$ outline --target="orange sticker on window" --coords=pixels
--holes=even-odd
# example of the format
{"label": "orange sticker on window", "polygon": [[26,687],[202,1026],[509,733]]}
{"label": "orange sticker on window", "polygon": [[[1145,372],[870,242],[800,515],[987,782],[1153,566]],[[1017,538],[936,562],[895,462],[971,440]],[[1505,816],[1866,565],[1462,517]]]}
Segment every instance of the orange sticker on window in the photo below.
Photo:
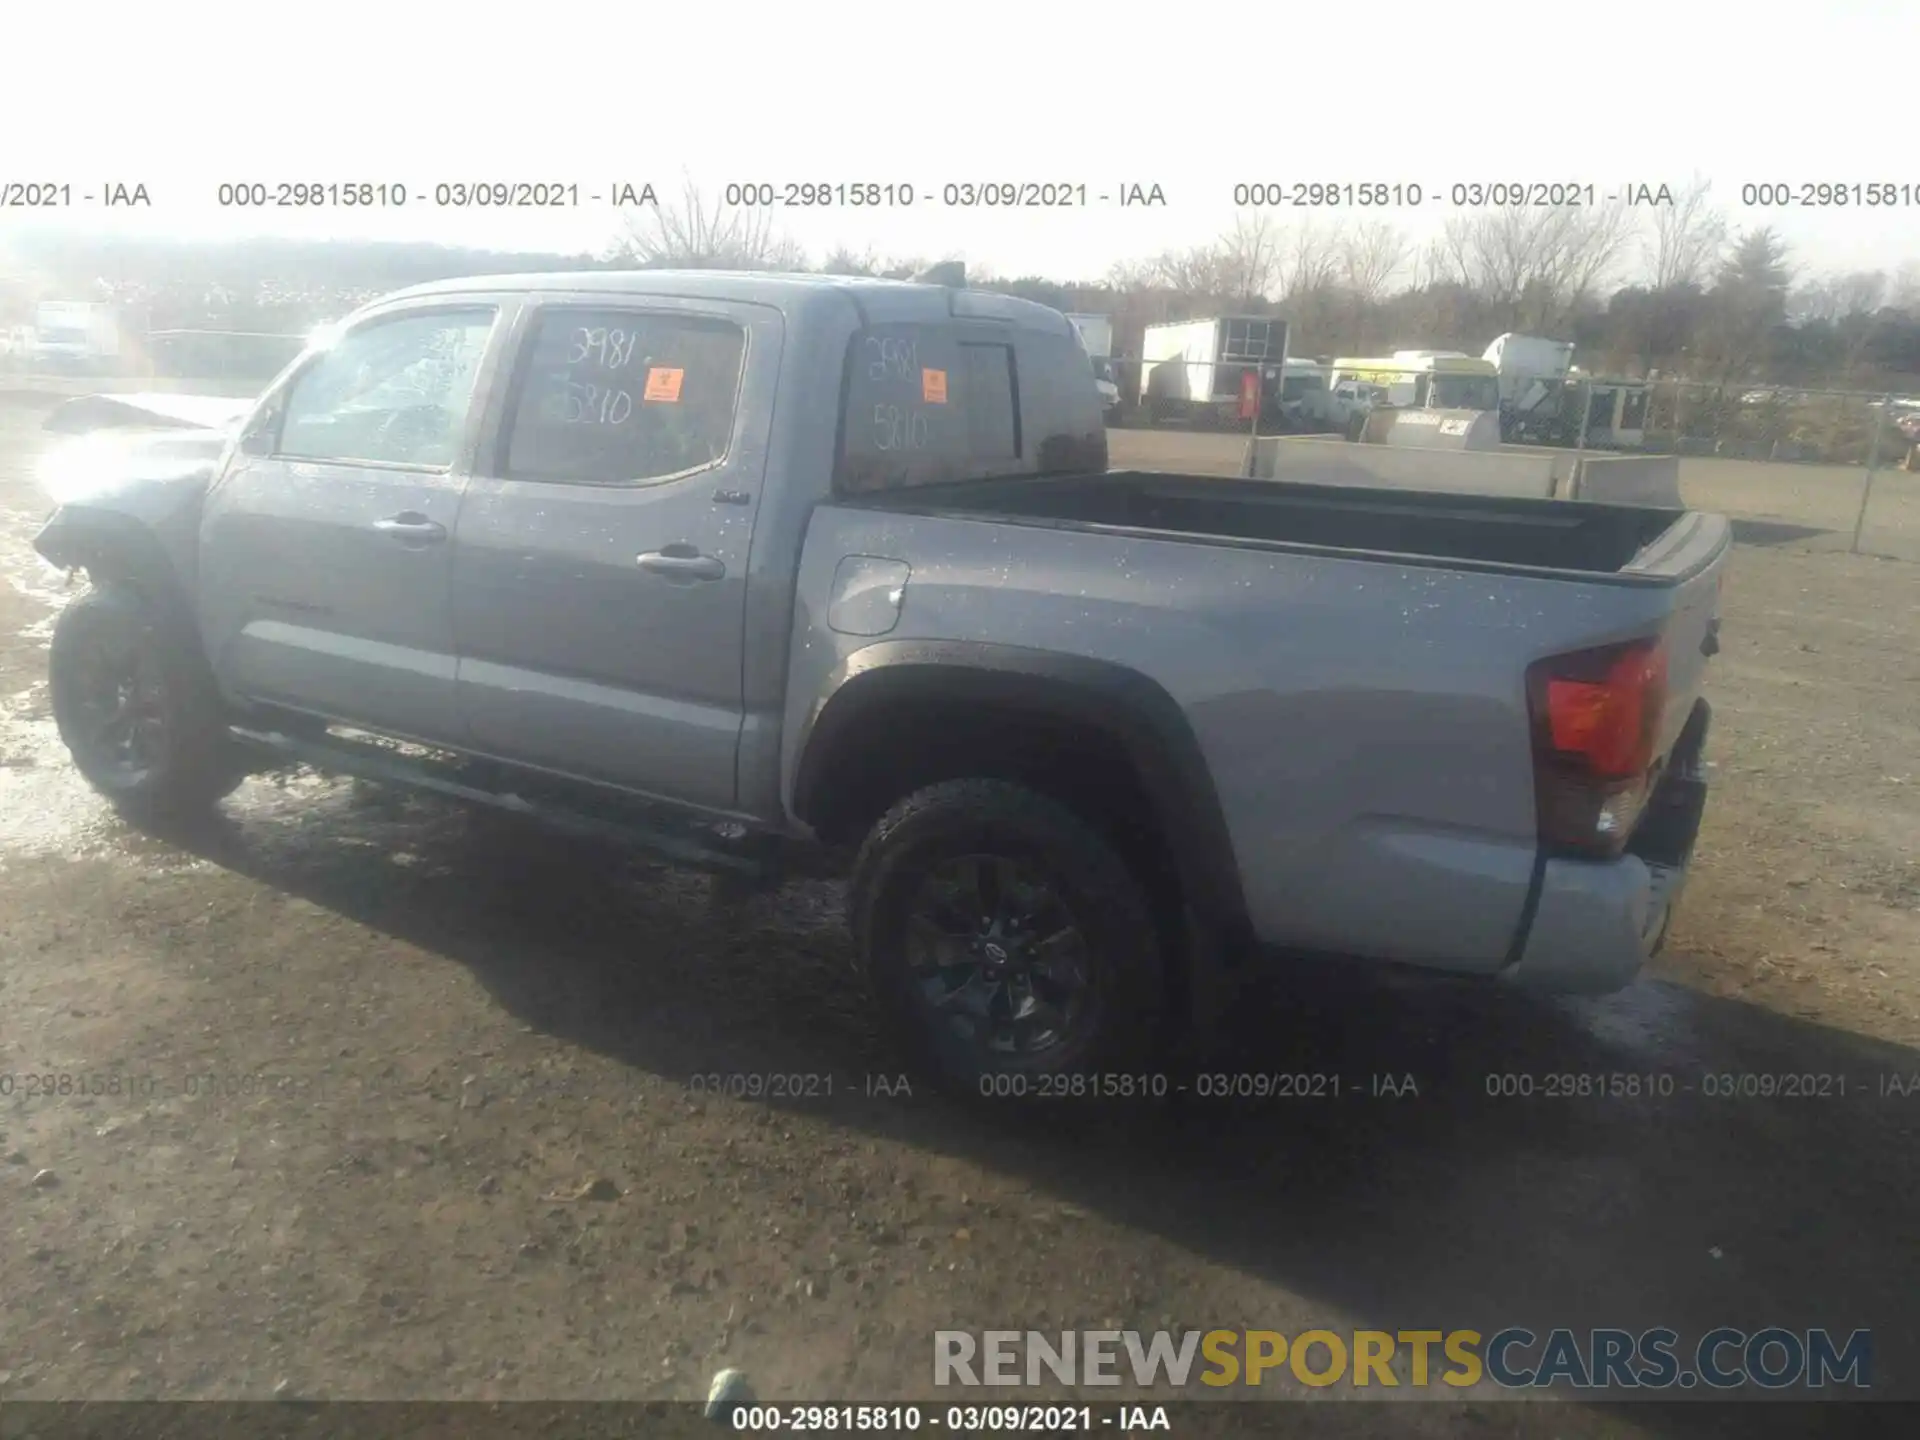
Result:
{"label": "orange sticker on window", "polygon": [[666,403],[679,403],[685,370],[677,368],[654,367],[649,369],[643,394],[643,402]]}
{"label": "orange sticker on window", "polygon": [[927,368],[922,370],[923,388],[923,402],[944,405],[947,401],[947,371]]}

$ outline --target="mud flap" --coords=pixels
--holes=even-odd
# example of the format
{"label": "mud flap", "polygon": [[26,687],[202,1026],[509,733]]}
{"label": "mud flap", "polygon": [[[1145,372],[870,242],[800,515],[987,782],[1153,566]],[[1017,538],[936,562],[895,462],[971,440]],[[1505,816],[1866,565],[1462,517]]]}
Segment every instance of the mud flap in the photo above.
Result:
{"label": "mud flap", "polygon": [[1199,1062],[1217,1053],[1225,1041],[1225,1021],[1236,1009],[1250,967],[1242,963],[1243,957],[1218,927],[1202,919],[1189,906],[1184,913],[1185,977],[1185,1000],[1176,1049],[1188,1061]]}

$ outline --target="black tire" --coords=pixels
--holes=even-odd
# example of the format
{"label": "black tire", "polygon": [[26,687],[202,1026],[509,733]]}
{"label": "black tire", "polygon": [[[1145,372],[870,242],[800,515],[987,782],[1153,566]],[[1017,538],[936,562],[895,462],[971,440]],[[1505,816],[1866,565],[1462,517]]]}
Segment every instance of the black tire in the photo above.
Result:
{"label": "black tire", "polygon": [[[856,857],[849,889],[851,926],[861,963],[891,1038],[904,1062],[941,1088],[965,1098],[1036,1099],[1085,1093],[1072,1076],[1104,1085],[1153,1057],[1163,1018],[1166,970],[1153,908],[1139,880],[1107,838],[1060,803],[1025,787],[997,780],[967,779],[934,784],[901,800],[873,827]],[[987,963],[973,957],[915,970],[916,944],[953,957],[966,946],[999,950],[984,934],[969,941],[927,919],[929,898],[955,866],[980,868],[978,857],[990,857],[992,870],[1022,878],[994,883],[1001,917],[1027,906],[1027,940],[1008,939],[1008,948],[1026,956],[1024,976],[996,982],[983,978]],[[1062,1017],[1051,1044],[1028,1052],[1007,1051],[998,1042],[1014,1038],[1019,1025],[973,1014],[969,1005],[995,987]],[[1059,914],[1069,917],[1074,935],[1060,945]],[[947,988],[952,972],[971,966],[973,977]],[[936,989],[953,1009],[942,1009],[931,995]],[[1045,945],[1032,935],[1049,931]]]}
{"label": "black tire", "polygon": [[[62,610],[52,637],[49,672],[52,706],[58,730],[76,766],[93,787],[130,818],[153,820],[183,818],[204,810],[235,790],[247,772],[237,747],[230,740],[217,690],[192,631],[179,617],[131,589],[110,584],[89,590]],[[118,691],[116,702],[106,698],[109,688]]]}

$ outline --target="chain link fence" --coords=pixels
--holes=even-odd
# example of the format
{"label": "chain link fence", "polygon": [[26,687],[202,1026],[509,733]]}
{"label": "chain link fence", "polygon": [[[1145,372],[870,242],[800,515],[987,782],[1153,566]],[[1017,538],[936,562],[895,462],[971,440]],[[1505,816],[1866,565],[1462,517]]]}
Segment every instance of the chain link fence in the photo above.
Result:
{"label": "chain link fence", "polygon": [[1691,478],[1690,504],[1777,519],[1846,537],[1849,550],[1892,558],[1920,560],[1920,397],[1890,392],[1659,380],[1652,384],[1644,448],[1681,457],[1683,485]]}
{"label": "chain link fence", "polygon": [[32,326],[17,326],[0,335],[0,373],[16,379],[92,377],[103,380],[175,379],[264,383],[274,377],[300,352],[307,338],[303,335],[219,329],[144,329],[135,323],[119,325],[110,344],[88,353],[48,354],[38,343]]}
{"label": "chain link fence", "polygon": [[1902,465],[1920,438],[1920,400],[1894,394],[1832,389],[1796,389],[1745,384],[1720,385],[1658,379],[1652,384],[1644,441],[1646,448],[1669,453],[1777,463],[1864,467],[1875,457],[1876,436],[1879,461]]}
{"label": "chain link fence", "polygon": [[148,332],[139,351],[148,375],[265,382],[271,380],[299,354],[306,342],[306,336],[249,331],[169,329]]}

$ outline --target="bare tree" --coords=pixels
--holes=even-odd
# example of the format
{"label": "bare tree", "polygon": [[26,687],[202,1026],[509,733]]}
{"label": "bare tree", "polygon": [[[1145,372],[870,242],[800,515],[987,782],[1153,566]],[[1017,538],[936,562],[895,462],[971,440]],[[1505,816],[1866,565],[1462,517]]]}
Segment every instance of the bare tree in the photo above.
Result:
{"label": "bare tree", "polygon": [[1410,242],[1404,232],[1387,222],[1364,222],[1346,234],[1338,245],[1338,277],[1342,285],[1363,305],[1376,305],[1386,298],[1391,283],[1406,265],[1411,254]]}
{"label": "bare tree", "polygon": [[1506,323],[1517,328],[1551,328],[1566,322],[1580,305],[1589,299],[1614,269],[1631,230],[1626,206],[1616,204],[1593,207],[1503,207],[1456,218],[1444,227],[1441,254],[1446,273],[1504,314]]}
{"label": "bare tree", "polygon": [[1673,205],[1656,207],[1652,234],[1644,247],[1651,288],[1658,290],[1704,283],[1725,246],[1728,232],[1725,217],[1711,202],[1711,182],[1697,175],[1676,196]]}
{"label": "bare tree", "polygon": [[1885,304],[1889,289],[1888,278],[1882,270],[1850,272],[1839,277],[1831,285],[1836,301],[1839,320],[1854,317],[1870,317],[1877,314]]}
{"label": "bare tree", "polygon": [[1257,212],[1250,216],[1243,214],[1236,218],[1234,228],[1219,244],[1227,287],[1222,293],[1246,299],[1270,299],[1281,279],[1281,234],[1265,212]]}
{"label": "bare tree", "polygon": [[1791,291],[1787,298],[1786,316],[1797,323],[1814,322],[1830,323],[1839,317],[1839,301],[1832,277],[1821,277],[1807,282]]}
{"label": "bare tree", "polygon": [[1325,294],[1335,283],[1340,267],[1339,255],[1330,235],[1308,222],[1296,229],[1286,247],[1284,265],[1279,276],[1281,293],[1292,300]]}
{"label": "bare tree", "polygon": [[1882,330],[1883,310],[1889,290],[1887,277],[1882,271],[1857,271],[1845,274],[1832,281],[1829,288],[1834,298],[1834,322],[1840,344],[1841,384],[1851,384],[1858,375],[1867,352]]}
{"label": "bare tree", "polygon": [[823,273],[833,275],[862,276],[873,276],[880,273],[881,263],[871,249],[857,252],[842,244],[830,252],[822,266]]}
{"label": "bare tree", "polygon": [[1204,244],[1177,251],[1162,252],[1143,267],[1150,286],[1179,292],[1196,297],[1220,294],[1223,285],[1224,263],[1220,248],[1217,244]]}
{"label": "bare tree", "polygon": [[1140,261],[1120,261],[1113,264],[1107,272],[1106,283],[1109,288],[1120,293],[1140,292],[1154,288],[1160,281],[1157,260]]}
{"label": "bare tree", "polygon": [[767,210],[708,203],[691,179],[685,184],[680,201],[648,208],[629,221],[613,248],[613,258],[644,268],[767,270],[805,270],[805,254],[796,242],[777,231]]}
{"label": "bare tree", "polygon": [[1266,215],[1238,218],[1232,231],[1212,242],[1178,251],[1165,252],[1143,267],[1116,266],[1112,278],[1118,288],[1134,288],[1144,281],[1145,287],[1173,290],[1202,303],[1239,302],[1271,298],[1282,277],[1281,234]]}
{"label": "bare tree", "polygon": [[1459,264],[1449,235],[1444,229],[1441,234],[1429,240],[1413,259],[1413,290],[1426,290],[1439,285],[1459,282]]}
{"label": "bare tree", "polygon": [[1909,261],[1902,264],[1894,276],[1887,303],[1892,308],[1908,314],[1920,314],[1920,261]]}

